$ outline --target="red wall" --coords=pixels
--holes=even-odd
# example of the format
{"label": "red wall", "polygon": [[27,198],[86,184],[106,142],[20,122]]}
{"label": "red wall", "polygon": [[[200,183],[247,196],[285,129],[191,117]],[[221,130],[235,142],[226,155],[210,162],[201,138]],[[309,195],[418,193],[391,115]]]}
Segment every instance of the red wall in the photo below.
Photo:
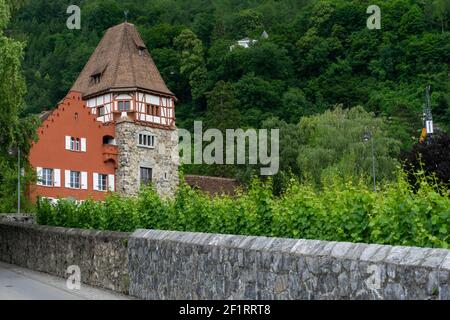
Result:
{"label": "red wall", "polygon": [[[39,141],[32,145],[29,158],[31,164],[33,168],[41,167],[61,170],[61,187],[50,187],[35,185],[30,186],[30,199],[34,202],[38,196],[57,198],[70,197],[80,200],[90,198],[97,200],[103,200],[107,192],[93,190],[93,173],[115,174],[115,165],[113,161],[103,162],[103,136],[108,135],[114,137],[114,124],[105,125],[97,121],[95,116],[90,114],[90,110],[77,92],[70,92],[67,96],[44,122],[38,130]],[[65,170],[87,171],[88,185],[88,190],[65,188]],[[70,136],[78,138],[86,138],[87,144],[86,152],[76,152],[65,149],[65,136]],[[78,119],[75,118],[75,113],[78,113]]]}

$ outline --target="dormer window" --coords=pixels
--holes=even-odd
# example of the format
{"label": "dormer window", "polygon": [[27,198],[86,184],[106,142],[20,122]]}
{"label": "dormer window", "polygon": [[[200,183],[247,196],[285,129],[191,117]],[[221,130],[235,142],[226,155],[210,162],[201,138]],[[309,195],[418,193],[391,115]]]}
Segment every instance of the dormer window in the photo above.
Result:
{"label": "dormer window", "polygon": [[138,45],[137,46],[139,55],[142,56],[144,55],[146,48],[144,44],[142,43]]}
{"label": "dormer window", "polygon": [[95,74],[91,76],[91,80],[93,84],[97,84],[100,83],[101,78],[101,74],[99,73],[100,74]]}
{"label": "dormer window", "polygon": [[100,83],[102,76],[104,73],[107,67],[107,65],[100,65],[91,73],[90,78],[91,76],[91,84],[96,84]]}

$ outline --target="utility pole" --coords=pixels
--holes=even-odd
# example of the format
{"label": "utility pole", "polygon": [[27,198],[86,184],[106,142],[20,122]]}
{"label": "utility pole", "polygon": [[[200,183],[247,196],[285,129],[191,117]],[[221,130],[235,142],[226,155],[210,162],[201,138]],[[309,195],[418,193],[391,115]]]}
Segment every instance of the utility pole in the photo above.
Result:
{"label": "utility pole", "polygon": [[371,146],[372,158],[372,162],[373,180],[374,192],[376,192],[376,181],[375,164],[374,147],[373,137],[371,137]]}
{"label": "utility pole", "polygon": [[372,164],[372,168],[373,184],[373,188],[374,192],[377,192],[376,185],[376,177],[375,162],[374,143],[373,139],[374,140],[372,132],[365,132],[363,136],[363,140],[367,142],[369,140],[371,140],[371,146]]}
{"label": "utility pole", "polygon": [[430,95],[431,87],[429,84],[426,88],[425,93],[425,102],[423,112],[423,124],[422,133],[419,142],[422,143],[428,144],[432,135],[433,135],[434,131],[433,120],[431,110],[431,100]]}

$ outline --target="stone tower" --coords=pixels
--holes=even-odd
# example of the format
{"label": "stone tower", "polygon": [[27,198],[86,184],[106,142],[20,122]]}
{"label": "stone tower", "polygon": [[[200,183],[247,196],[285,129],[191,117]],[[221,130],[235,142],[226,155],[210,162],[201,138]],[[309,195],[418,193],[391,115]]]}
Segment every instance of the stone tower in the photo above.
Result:
{"label": "stone tower", "polygon": [[103,126],[114,126],[115,136],[103,136],[103,144],[117,150],[117,159],[115,177],[115,190],[125,195],[136,195],[142,184],[154,184],[159,194],[168,196],[173,195],[178,184],[178,135],[175,123],[175,96],[167,87],[135,26],[129,23],[123,23],[107,30],[104,36],[77,79],[71,90],[80,93],[87,106]]}

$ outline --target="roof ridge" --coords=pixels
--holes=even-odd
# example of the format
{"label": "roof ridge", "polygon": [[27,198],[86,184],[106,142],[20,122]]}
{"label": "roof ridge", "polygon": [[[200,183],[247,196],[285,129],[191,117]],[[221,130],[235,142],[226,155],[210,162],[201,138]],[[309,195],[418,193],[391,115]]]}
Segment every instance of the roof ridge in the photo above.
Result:
{"label": "roof ridge", "polygon": [[123,40],[125,37],[125,32],[122,32],[122,38],[120,42],[119,54],[117,55],[117,59],[115,64],[115,68],[113,84],[115,87],[117,80],[118,72],[120,57],[120,53],[123,47]]}
{"label": "roof ridge", "polygon": [[[133,82],[136,84],[137,84],[135,71],[134,66],[134,64],[132,62],[132,51],[130,50],[128,50],[128,53],[131,67],[132,71]],[[125,28],[125,33],[129,34],[128,33],[128,28]],[[133,35],[130,34],[128,35],[131,36],[134,44],[134,40]],[[130,43],[129,44],[130,40],[129,42],[128,40],[126,45],[129,47]],[[129,49],[131,49],[130,47]]]}

